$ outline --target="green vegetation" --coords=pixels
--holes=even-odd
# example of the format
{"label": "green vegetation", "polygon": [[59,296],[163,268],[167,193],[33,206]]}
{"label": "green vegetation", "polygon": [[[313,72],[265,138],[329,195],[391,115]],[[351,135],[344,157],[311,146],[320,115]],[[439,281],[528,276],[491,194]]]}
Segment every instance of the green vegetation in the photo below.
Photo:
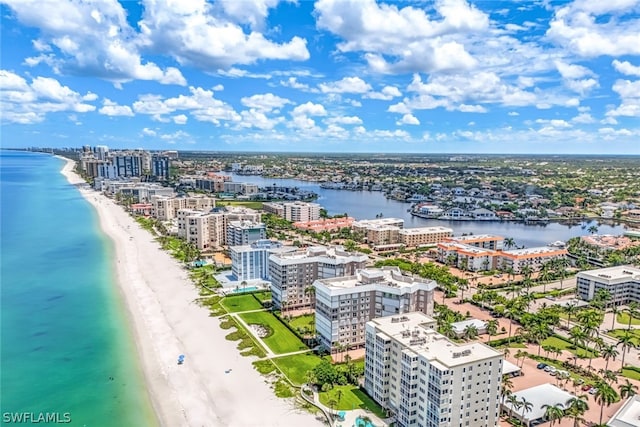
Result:
{"label": "green vegetation", "polygon": [[294,328],[301,328],[305,327],[314,328],[315,326],[315,314],[307,314],[291,318],[288,322]]}
{"label": "green vegetation", "polygon": [[282,398],[290,398],[294,396],[294,390],[284,379],[280,378],[275,382],[274,387],[274,391],[276,396]]}
{"label": "green vegetation", "polygon": [[319,393],[320,402],[328,407],[330,400],[334,400],[337,403],[334,409],[339,410],[367,409],[384,419],[385,415],[384,410],[378,404],[359,388],[357,386],[349,385],[337,386],[331,390],[326,392]]}
{"label": "green vegetation", "polygon": [[155,220],[150,218],[147,218],[142,216],[138,216],[134,218],[142,228],[148,231],[153,235],[157,235],[157,233],[154,228],[154,224]]}
{"label": "green vegetation", "polygon": [[306,381],[306,373],[311,370],[312,370],[324,360],[312,352],[280,357],[271,359],[271,360],[287,377],[291,382],[297,385],[303,385]]}
{"label": "green vegetation", "polygon": [[632,343],[637,346],[639,346],[640,344],[640,330],[636,330],[632,329],[631,330],[623,329],[618,329],[610,331],[609,330],[609,335],[613,336],[617,338],[621,338],[622,337],[627,333],[632,336]]}
{"label": "green vegetation", "polygon": [[309,349],[306,345],[280,322],[272,313],[266,312],[254,312],[250,313],[243,313],[239,315],[247,324],[256,324],[261,325],[269,331],[268,335],[262,339],[274,353],[279,354],[287,353],[302,350]]}
{"label": "green vegetation", "polygon": [[263,202],[253,201],[223,201],[225,202],[220,202],[216,204],[218,207],[229,206],[236,206],[248,208],[257,210],[261,210],[263,206]]}
{"label": "green vegetation", "polygon": [[239,353],[244,356],[249,356],[251,355],[259,357],[265,357],[266,354],[260,345],[254,341],[252,337],[245,329],[245,328],[229,316],[228,318],[236,329],[236,331],[229,333],[225,338],[230,341],[236,341],[241,340],[238,344],[238,350],[246,350]]}
{"label": "green vegetation", "polygon": [[217,316],[221,315],[226,314],[226,310],[222,306],[220,303],[223,298],[215,294],[211,295],[207,295],[197,299],[196,302],[201,306],[209,308],[210,312],[210,316]]}
{"label": "green vegetation", "polygon": [[259,373],[263,375],[267,375],[276,370],[276,367],[272,361],[267,359],[268,360],[262,360],[254,361],[253,364],[255,368]]}
{"label": "green vegetation", "polygon": [[231,295],[224,298],[221,302],[222,306],[229,312],[238,312],[254,310],[259,310],[263,308],[261,304],[251,295],[245,295]]}
{"label": "green vegetation", "polygon": [[596,357],[593,351],[581,348],[577,348],[569,341],[561,337],[555,335],[547,338],[540,343],[543,346],[551,347],[555,347],[562,350],[567,350],[576,355],[580,357],[584,357],[591,358]]}
{"label": "green vegetation", "polygon": [[632,379],[640,381],[640,368],[632,367],[626,367],[622,369],[622,376]]}
{"label": "green vegetation", "polygon": [[221,286],[219,282],[215,279],[214,275],[217,270],[213,265],[205,265],[205,266],[193,268],[189,273],[190,277],[199,289],[200,294],[201,296],[210,295],[214,293],[213,289],[220,288]]}
{"label": "green vegetation", "polygon": [[[629,324],[630,316],[627,312],[622,312],[617,314],[616,320],[617,322],[622,324],[627,325]],[[640,325],[640,318],[635,317],[631,317],[631,325]]]}

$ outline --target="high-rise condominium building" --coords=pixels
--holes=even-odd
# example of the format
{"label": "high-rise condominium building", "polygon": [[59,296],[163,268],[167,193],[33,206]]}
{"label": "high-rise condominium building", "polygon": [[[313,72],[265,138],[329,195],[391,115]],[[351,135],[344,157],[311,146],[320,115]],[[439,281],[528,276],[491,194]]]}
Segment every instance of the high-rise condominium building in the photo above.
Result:
{"label": "high-rise condominium building", "polygon": [[454,343],[436,331],[436,321],[423,313],[415,312],[373,319],[366,324],[365,367],[365,390],[383,407],[391,411],[398,427],[491,427],[499,425],[499,411],[503,356],[501,352],[480,343]]}
{"label": "high-rise condominium building", "polygon": [[341,247],[324,247],[316,246],[292,253],[280,253],[271,255],[269,259],[269,265],[273,305],[280,310],[284,301],[287,308],[298,309],[307,309],[312,307],[314,297],[308,290],[317,279],[352,275],[359,269],[364,268],[368,260],[367,255],[355,252],[347,252]]}
{"label": "high-rise condominium building", "polygon": [[322,346],[328,349],[333,349],[338,347],[357,348],[364,346],[365,341],[364,332],[366,323],[373,318],[410,312],[419,311],[429,315],[433,315],[433,297],[437,282],[403,275],[398,267],[385,267],[359,270],[354,275],[314,281],[316,304],[316,330]]}
{"label": "high-rise condominium building", "polygon": [[246,220],[240,221],[229,221],[227,225],[227,238],[226,242],[228,246],[249,245],[257,241],[266,239],[266,227],[264,223],[262,223]]}

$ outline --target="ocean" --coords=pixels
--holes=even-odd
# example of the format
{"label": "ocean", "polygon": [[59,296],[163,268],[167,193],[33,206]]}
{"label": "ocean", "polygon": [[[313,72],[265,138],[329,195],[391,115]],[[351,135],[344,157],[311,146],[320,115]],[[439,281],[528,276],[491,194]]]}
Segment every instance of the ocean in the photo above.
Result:
{"label": "ocean", "polygon": [[128,326],[125,306],[115,282],[112,261],[113,244],[100,230],[97,215],[93,208],[59,172],[65,162],[50,155],[0,150],[0,280],[0,391],[1,425],[52,425],[63,424],[75,426],[154,426],[158,425],[144,382],[132,333]]}

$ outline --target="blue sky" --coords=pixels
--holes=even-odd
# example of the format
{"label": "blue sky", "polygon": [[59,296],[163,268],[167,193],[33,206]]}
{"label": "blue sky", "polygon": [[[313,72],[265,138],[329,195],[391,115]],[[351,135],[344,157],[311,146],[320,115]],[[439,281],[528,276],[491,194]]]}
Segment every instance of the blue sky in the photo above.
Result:
{"label": "blue sky", "polygon": [[1,0],[1,77],[2,147],[106,145],[116,148],[252,151],[536,153],[607,153],[640,154],[640,0],[528,1],[470,1],[458,0],[391,2],[368,0],[282,1],[278,0],[172,1],[152,0],[134,1]]}

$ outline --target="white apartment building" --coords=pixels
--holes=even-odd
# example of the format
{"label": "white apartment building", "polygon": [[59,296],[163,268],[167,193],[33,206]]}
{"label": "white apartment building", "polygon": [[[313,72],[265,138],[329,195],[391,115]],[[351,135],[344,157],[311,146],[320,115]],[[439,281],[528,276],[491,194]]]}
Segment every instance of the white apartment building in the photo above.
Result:
{"label": "white apartment building", "polygon": [[640,269],[630,266],[616,266],[607,268],[580,272],[577,275],[577,294],[582,300],[590,301],[599,289],[604,289],[608,291],[612,297],[611,303],[615,305],[625,305],[633,301],[640,303]]}
{"label": "white apartment building", "polygon": [[437,244],[437,258],[439,262],[450,265],[453,265],[462,270],[471,271],[486,271],[494,268],[495,257],[498,252],[492,250],[450,241],[446,242],[441,242]]}
{"label": "white apartment building", "polygon": [[204,251],[221,247],[225,242],[225,222],[224,215],[220,213],[208,212],[204,212],[186,209],[182,209],[178,211],[177,221],[178,225],[178,237],[182,237],[188,242],[193,243],[199,250]]}
{"label": "white apartment building", "polygon": [[267,212],[272,213],[292,222],[302,222],[315,221],[319,219],[321,206],[319,204],[306,202],[297,201],[295,202],[289,202],[263,203],[263,209]]}
{"label": "white apartment building", "polygon": [[250,245],[236,246],[229,247],[230,256],[232,261],[232,272],[236,281],[247,281],[259,279],[269,280],[269,256],[274,253],[295,251],[296,247],[284,247],[280,242],[267,240],[259,240]]}
{"label": "white apartment building", "polygon": [[223,189],[225,193],[230,193],[246,195],[252,195],[258,193],[258,185],[249,183],[227,182],[223,182]]}
{"label": "white apartment building", "polygon": [[353,275],[358,270],[364,268],[368,260],[368,255],[356,252],[346,252],[342,246],[328,247],[317,246],[290,253],[283,253],[272,254],[269,258],[269,274],[271,282],[272,299],[275,307],[281,310],[283,302],[291,309],[305,309],[312,308],[314,299],[307,289],[318,279]]}
{"label": "white apartment building", "polygon": [[328,279],[320,279],[314,282],[316,302],[316,330],[322,346],[328,349],[334,349],[339,345],[350,349],[363,347],[365,343],[365,324],[373,318],[419,311],[429,315],[433,315],[433,296],[437,283],[433,281],[403,275],[398,267],[384,267],[358,270],[355,275]]}
{"label": "white apartment building", "polygon": [[453,235],[453,231],[451,228],[441,227],[421,227],[417,228],[412,228],[402,229],[398,231],[399,239],[399,243],[403,244],[407,247],[416,247],[422,245],[433,245],[443,241],[444,239],[449,238]]}
{"label": "white apartment building", "polygon": [[352,229],[356,232],[361,232],[366,234],[366,229],[377,226],[392,226],[397,227],[400,229],[404,228],[404,220],[397,218],[377,218],[379,219],[374,219],[355,221],[352,225]]}
{"label": "white apartment building", "polygon": [[249,245],[260,240],[266,239],[266,224],[247,220],[242,220],[240,221],[228,221],[227,225],[226,242],[228,246]]}
{"label": "white apartment building", "polygon": [[518,275],[524,266],[529,266],[535,271],[540,270],[544,264],[555,259],[567,257],[567,250],[562,248],[543,246],[545,247],[538,247],[505,251],[499,252],[496,257],[496,267],[505,271],[511,269]]}
{"label": "white apartment building", "polygon": [[209,211],[215,207],[215,198],[204,196],[176,197],[164,196],[151,196],[151,202],[153,205],[152,216],[162,221],[167,221],[172,220],[177,217],[177,214],[180,209],[187,209],[201,211]]}
{"label": "white apartment building", "polygon": [[502,250],[504,238],[500,236],[484,234],[482,235],[474,235],[460,236],[452,237],[450,240],[455,242],[477,247],[486,249],[495,250]]}
{"label": "white apartment building", "polygon": [[366,323],[365,354],[365,375],[364,388],[374,400],[394,414],[397,427],[487,427],[499,426],[499,409],[503,354],[481,343],[457,344],[436,332],[436,321],[423,313],[414,312],[374,319]]}

